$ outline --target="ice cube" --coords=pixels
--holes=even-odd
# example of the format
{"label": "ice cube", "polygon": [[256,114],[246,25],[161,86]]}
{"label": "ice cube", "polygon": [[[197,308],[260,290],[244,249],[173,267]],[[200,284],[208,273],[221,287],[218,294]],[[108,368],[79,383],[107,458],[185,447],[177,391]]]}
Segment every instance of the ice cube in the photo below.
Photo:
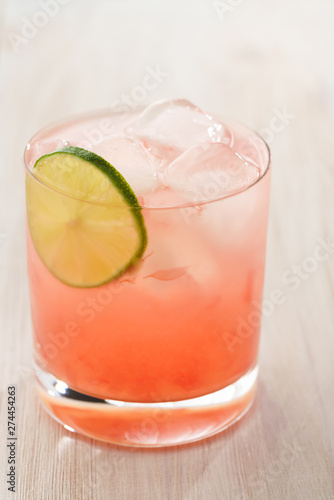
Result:
{"label": "ice cube", "polygon": [[208,201],[241,191],[253,183],[259,176],[260,172],[258,167],[249,161],[247,161],[238,153],[225,144],[219,143],[204,143],[196,146],[185,152],[181,155],[168,166],[164,173],[163,179],[165,184],[175,191],[185,193],[188,197],[189,201],[196,202],[204,202]]}
{"label": "ice cube", "polygon": [[125,135],[140,139],[146,148],[150,150],[152,153],[165,159],[165,163],[169,163],[186,150],[200,143],[209,141],[231,144],[231,134],[225,126],[210,115],[205,113],[190,102],[184,99],[174,99],[172,100],[163,100],[154,103],[147,108],[138,116],[136,120],[125,129]]}
{"label": "ice cube", "polygon": [[155,190],[158,186],[157,173],[161,160],[155,157],[148,151],[139,144],[131,139],[118,136],[114,137],[92,147],[92,151],[101,156],[117,169],[123,176],[137,195],[141,195]]}
{"label": "ice cube", "polygon": [[213,282],[221,283],[221,268],[219,258],[220,254],[216,250],[215,246],[208,244],[199,219],[190,224],[183,217],[183,213],[179,210],[147,210],[144,215],[149,233],[148,250],[148,258],[141,263],[140,272],[140,286],[149,293],[155,295],[165,295],[167,299],[184,293],[185,288],[193,293],[200,290],[198,286],[206,286],[210,287]]}
{"label": "ice cube", "polygon": [[39,158],[44,155],[51,153],[70,145],[70,144],[67,140],[58,138],[54,138],[43,140],[43,138],[40,140],[35,140],[30,143],[28,143],[26,148],[29,153],[29,157],[33,159],[33,163]]}
{"label": "ice cube", "polygon": [[174,191],[168,187],[164,186],[161,186],[153,192],[145,193],[143,197],[143,201],[141,205],[147,208],[167,208],[186,205],[188,201],[186,196],[179,192]]}

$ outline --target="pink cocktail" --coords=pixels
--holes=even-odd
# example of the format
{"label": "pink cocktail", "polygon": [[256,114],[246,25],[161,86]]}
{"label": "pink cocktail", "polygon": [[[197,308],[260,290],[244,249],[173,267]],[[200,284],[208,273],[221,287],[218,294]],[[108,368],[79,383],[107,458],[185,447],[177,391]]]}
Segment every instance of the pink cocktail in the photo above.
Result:
{"label": "pink cocktail", "polygon": [[147,246],[142,258],[116,279],[92,288],[70,286],[57,278],[45,265],[31,239],[28,225],[28,262],[37,377],[40,396],[45,406],[54,417],[71,429],[108,442],[138,446],[161,446],[189,442],[211,435],[225,428],[243,415],[251,403],[256,385],[270,180],[268,148],[259,136],[241,125],[224,124],[182,100],[158,103],[140,113],[115,114],[108,112],[97,113],[60,123],[43,130],[33,137],[25,154],[28,177],[33,175],[31,169],[38,158],[68,144],[92,151],[109,161],[122,174],[133,189],[141,205],[147,233]]}

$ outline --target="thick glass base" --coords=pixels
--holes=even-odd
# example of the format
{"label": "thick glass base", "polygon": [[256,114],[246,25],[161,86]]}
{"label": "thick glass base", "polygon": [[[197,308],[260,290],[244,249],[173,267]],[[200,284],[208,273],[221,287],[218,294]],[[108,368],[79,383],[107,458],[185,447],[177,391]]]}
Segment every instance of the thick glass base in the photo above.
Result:
{"label": "thick glass base", "polygon": [[159,447],[183,444],[199,440],[213,435],[227,428],[241,418],[248,410],[252,402],[257,381],[258,367],[254,367],[237,381],[221,390],[201,397],[182,401],[158,403],[133,403],[110,400],[103,400],[90,397],[72,390],[63,382],[38,367],[35,369],[40,397],[48,413],[66,428],[96,439],[115,444],[139,447]]}

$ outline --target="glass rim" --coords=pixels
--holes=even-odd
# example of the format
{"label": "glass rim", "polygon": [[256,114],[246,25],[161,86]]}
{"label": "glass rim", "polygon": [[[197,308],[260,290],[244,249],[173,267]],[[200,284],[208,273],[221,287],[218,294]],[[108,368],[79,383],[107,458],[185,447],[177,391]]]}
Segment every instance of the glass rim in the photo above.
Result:
{"label": "glass rim", "polygon": [[[100,206],[121,208],[120,204],[100,202],[97,200],[89,200],[81,198],[77,196],[72,196],[45,183],[36,177],[29,166],[26,159],[29,149],[28,145],[42,133],[63,124],[69,124],[85,117],[96,117],[108,114],[116,114],[120,115],[126,113],[123,111],[114,111],[107,108],[103,108],[98,110],[84,113],[75,114],[70,117],[55,121],[39,129],[27,142],[23,154],[23,161],[26,173],[37,182],[44,187],[57,194],[85,203]],[[148,211],[182,209],[198,207],[221,201],[237,196],[249,190],[262,180],[266,176],[270,169],[271,163],[271,151],[266,141],[258,133],[248,126],[236,121],[230,120],[228,121],[238,124],[252,132],[256,138],[260,140],[265,149],[267,155],[265,167],[258,177],[252,182],[243,188],[231,193],[220,195],[211,199],[187,200],[184,203],[165,206],[148,206],[128,205],[127,209],[138,209]],[[142,195],[136,195],[137,198]]]}

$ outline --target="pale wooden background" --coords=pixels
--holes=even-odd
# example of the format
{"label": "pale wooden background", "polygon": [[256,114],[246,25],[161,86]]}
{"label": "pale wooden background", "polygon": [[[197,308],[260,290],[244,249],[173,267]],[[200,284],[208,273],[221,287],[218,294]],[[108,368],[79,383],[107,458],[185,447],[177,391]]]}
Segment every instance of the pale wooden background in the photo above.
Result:
{"label": "pale wooden background", "polygon": [[[1,49],[0,70],[1,121],[0,126],[0,289],[1,297],[0,328],[1,342],[0,499],[35,500],[91,500],[102,499],[157,500],[334,499],[334,389],[334,253],[328,253],[324,261],[316,263],[318,269],[304,273],[295,290],[281,279],[296,265],[309,266],[319,238],[334,240],[333,186],[334,182],[334,38],[333,34],[334,4],[332,0],[229,0],[218,2],[207,0],[171,1],[125,0],[48,0],[54,7],[44,26],[27,33],[27,22],[45,23],[40,13],[47,0],[0,0]],[[149,67],[157,66],[165,73],[154,90],[148,91],[144,102],[167,96],[184,96],[206,109],[238,119],[267,135],[273,155],[273,179],[265,295],[267,300],[274,289],[281,289],[286,300],[264,319],[260,361],[260,383],[254,406],[243,420],[225,433],[198,444],[156,451],[119,448],[72,435],[51,420],[40,407],[33,388],[33,377],[30,367],[32,349],[24,242],[24,193],[21,156],[25,143],[37,129],[50,122],[70,114],[110,105],[142,83]],[[18,494],[6,492],[6,387],[14,382],[18,387]],[[283,125],[273,118],[285,109],[290,116]],[[31,38],[20,39],[22,31]]]}

